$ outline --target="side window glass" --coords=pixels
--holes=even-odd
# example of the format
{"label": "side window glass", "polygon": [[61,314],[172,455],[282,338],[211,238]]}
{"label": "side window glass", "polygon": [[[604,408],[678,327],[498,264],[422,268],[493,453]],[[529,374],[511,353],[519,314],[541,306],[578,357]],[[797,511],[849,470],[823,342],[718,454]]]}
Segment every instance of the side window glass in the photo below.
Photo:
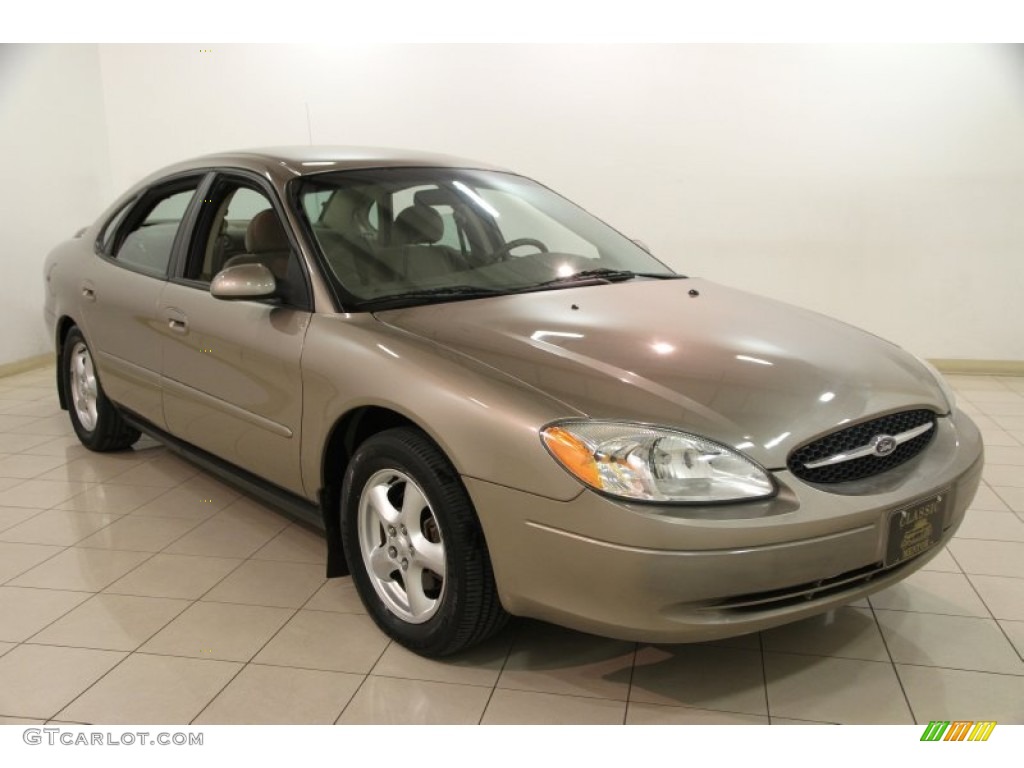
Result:
{"label": "side window glass", "polygon": [[300,258],[293,252],[285,222],[274,208],[268,196],[257,188],[230,178],[222,178],[212,188],[200,219],[184,273],[184,278],[209,285],[218,273],[227,268],[245,264],[261,264],[271,271],[277,284],[277,295],[283,305],[306,308],[309,302],[304,273]]}
{"label": "side window glass", "polygon": [[119,262],[132,266],[145,273],[163,277],[166,273],[175,237],[185,213],[195,193],[195,187],[177,191],[158,199],[152,204],[148,213],[122,239],[116,253],[112,254]]}
{"label": "side window glass", "polygon": [[100,249],[103,253],[110,254],[114,241],[115,235],[136,201],[133,200],[122,207],[107,223],[98,239],[97,243]]}
{"label": "side window glass", "polygon": [[287,260],[288,246],[283,240],[283,230],[269,200],[264,194],[245,186],[233,185],[223,187],[213,195],[212,202],[216,209],[199,253],[195,254],[186,271],[185,278],[209,283],[219,271],[233,263],[241,263],[248,256],[279,252],[276,259],[269,257],[268,267],[274,267],[281,258]]}

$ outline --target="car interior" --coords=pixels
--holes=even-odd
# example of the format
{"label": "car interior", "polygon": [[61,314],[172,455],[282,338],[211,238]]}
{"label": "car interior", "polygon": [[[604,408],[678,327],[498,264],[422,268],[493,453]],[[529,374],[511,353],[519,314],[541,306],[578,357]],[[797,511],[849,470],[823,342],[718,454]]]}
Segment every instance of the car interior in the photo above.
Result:
{"label": "car interior", "polygon": [[[383,197],[377,189],[377,199],[360,188],[336,189],[322,203],[321,210],[312,217],[313,229],[331,269],[344,285],[363,288],[383,282],[421,283],[472,268],[471,253],[483,250],[484,244],[467,229],[465,218],[459,222],[455,200],[438,187],[424,187],[409,195],[406,190]],[[392,220],[389,215],[393,206],[402,206]]]}
{"label": "car interior", "polygon": [[219,201],[212,217],[199,224],[200,238],[204,231],[208,233],[201,250],[197,247],[185,271],[185,278],[209,284],[215,275],[225,268],[243,264],[259,263],[267,267],[274,276],[278,286],[278,293],[287,304],[302,304],[302,279],[300,266],[280,217],[264,194],[246,186],[231,184],[210,192],[212,200]]}

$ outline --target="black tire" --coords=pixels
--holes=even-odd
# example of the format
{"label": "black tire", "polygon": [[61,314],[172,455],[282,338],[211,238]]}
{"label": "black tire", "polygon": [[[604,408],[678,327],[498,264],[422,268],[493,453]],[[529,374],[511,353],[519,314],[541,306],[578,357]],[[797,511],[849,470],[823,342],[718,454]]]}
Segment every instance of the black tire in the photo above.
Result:
{"label": "black tire", "polygon": [[[501,605],[483,533],[470,499],[458,475],[441,450],[421,431],[405,427],[386,430],[364,441],[355,452],[344,477],[340,507],[342,540],[346,557],[357,590],[371,617],[386,634],[412,651],[427,657],[444,657],[473,646],[498,632],[509,619]],[[428,504],[417,514],[422,523],[416,533],[436,536],[443,551],[445,572],[440,580],[428,569],[423,573],[436,584],[442,583],[432,616],[418,622],[405,618],[378,593],[382,580],[372,574],[360,537],[360,505],[365,490],[368,495],[371,481],[383,483],[391,472],[411,479]],[[372,529],[378,518],[365,511],[364,532]],[[400,479],[390,487],[403,497],[408,484]],[[389,543],[386,527],[382,524],[379,532],[382,551]],[[396,563],[393,583],[405,589],[402,573]],[[418,556],[410,544],[410,557]]]}
{"label": "black tire", "polygon": [[[89,347],[77,326],[73,326],[65,336],[60,363],[66,402],[72,425],[81,443],[92,451],[107,452],[127,449],[140,439],[141,433],[125,422],[115,407],[106,396],[99,381],[99,374],[95,369]],[[75,376],[72,368],[83,353],[88,359],[95,385],[95,412],[94,423],[88,423],[93,417],[80,415],[77,405]]]}

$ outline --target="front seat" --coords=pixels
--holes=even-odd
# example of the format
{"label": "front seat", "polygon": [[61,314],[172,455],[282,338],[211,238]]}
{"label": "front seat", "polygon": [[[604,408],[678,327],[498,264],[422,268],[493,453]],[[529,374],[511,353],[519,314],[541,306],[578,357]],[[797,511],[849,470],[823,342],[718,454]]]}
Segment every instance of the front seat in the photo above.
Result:
{"label": "front seat", "polygon": [[313,225],[315,235],[321,246],[324,256],[342,285],[363,288],[399,278],[384,262],[378,260],[374,246],[377,232],[367,223],[368,211],[374,202],[355,190],[338,190],[329,198],[318,221]]}
{"label": "front seat", "polygon": [[412,281],[442,276],[462,269],[451,251],[447,248],[438,244],[444,234],[444,222],[439,212],[431,206],[418,203],[403,210],[394,221],[393,239],[394,245],[399,247],[399,264],[394,265],[397,271]]}
{"label": "front seat", "polygon": [[401,246],[426,244],[432,245],[440,241],[444,233],[444,224],[440,213],[435,209],[427,205],[417,203],[403,210],[396,218],[394,224],[394,243]]}
{"label": "front seat", "polygon": [[287,305],[295,307],[305,307],[308,302],[302,270],[298,259],[293,256],[290,243],[285,230],[277,214],[270,208],[255,215],[247,227],[245,237],[246,253],[240,254],[231,258],[224,264],[225,268],[241,264],[259,263],[267,267],[273,275],[277,284],[276,295]]}
{"label": "front seat", "polygon": [[241,264],[260,263],[267,267],[279,282],[286,280],[291,252],[290,242],[277,214],[270,208],[259,213],[249,222],[245,236],[246,253],[235,256],[227,260],[223,266],[228,267]]}

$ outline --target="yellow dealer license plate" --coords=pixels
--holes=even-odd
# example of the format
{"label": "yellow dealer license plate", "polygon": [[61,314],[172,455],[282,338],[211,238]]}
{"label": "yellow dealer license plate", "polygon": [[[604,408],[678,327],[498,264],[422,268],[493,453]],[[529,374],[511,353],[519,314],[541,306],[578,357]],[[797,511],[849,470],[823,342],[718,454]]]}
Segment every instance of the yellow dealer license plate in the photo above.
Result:
{"label": "yellow dealer license plate", "polygon": [[946,491],[936,496],[892,512],[889,519],[885,565],[890,566],[920,555],[936,544],[941,537],[945,505]]}

